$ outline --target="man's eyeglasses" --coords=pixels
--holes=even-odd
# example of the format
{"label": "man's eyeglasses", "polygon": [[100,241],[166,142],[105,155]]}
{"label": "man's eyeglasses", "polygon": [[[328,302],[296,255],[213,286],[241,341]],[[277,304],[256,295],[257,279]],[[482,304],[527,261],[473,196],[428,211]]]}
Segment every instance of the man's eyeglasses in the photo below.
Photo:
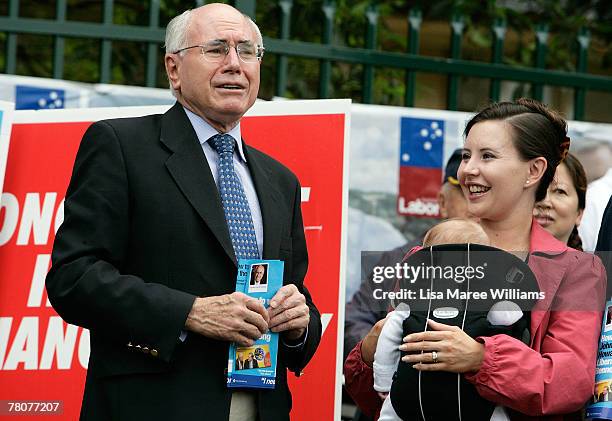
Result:
{"label": "man's eyeglasses", "polygon": [[253,63],[262,59],[265,49],[263,46],[255,45],[250,42],[241,42],[232,47],[225,41],[221,40],[215,40],[199,45],[195,45],[179,49],[174,52],[175,55],[183,51],[194,48],[200,48],[205,60],[209,62],[216,63],[223,61],[230,51],[230,48],[235,48],[238,56],[244,63]]}

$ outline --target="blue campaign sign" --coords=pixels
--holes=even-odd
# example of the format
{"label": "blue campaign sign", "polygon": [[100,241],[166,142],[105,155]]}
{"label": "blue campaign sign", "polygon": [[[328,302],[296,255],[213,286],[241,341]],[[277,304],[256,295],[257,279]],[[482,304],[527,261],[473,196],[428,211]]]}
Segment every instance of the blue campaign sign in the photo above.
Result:
{"label": "blue campaign sign", "polygon": [[420,118],[402,117],[400,122],[401,126],[400,133],[400,166],[411,166],[433,168],[441,168],[443,164],[444,136],[445,124],[443,120],[436,120]]}
{"label": "blue campaign sign", "polygon": [[54,88],[45,88],[23,85],[15,85],[15,109],[20,110],[57,109],[61,109],[65,108],[65,90]]}
{"label": "blue campaign sign", "polygon": [[604,314],[597,358],[595,376],[595,383],[593,397],[586,409],[586,419],[593,419],[612,420],[612,325],[612,301],[606,302],[606,310]]}

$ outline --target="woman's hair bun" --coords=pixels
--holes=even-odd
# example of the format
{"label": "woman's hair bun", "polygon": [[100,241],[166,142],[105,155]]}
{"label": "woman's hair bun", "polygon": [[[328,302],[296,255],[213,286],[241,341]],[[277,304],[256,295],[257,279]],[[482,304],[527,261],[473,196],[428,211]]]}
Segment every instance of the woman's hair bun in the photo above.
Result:
{"label": "woman's hair bun", "polygon": [[549,120],[557,134],[559,145],[559,158],[558,162],[565,158],[569,149],[569,138],[567,135],[567,122],[560,113],[547,107],[547,106],[540,102],[530,98],[521,98],[516,100],[516,103],[525,107],[534,113],[541,114]]}

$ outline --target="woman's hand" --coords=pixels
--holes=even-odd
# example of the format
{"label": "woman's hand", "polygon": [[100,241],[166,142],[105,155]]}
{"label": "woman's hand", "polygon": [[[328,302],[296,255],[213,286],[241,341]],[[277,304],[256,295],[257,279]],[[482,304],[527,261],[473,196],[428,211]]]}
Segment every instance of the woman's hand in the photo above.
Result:
{"label": "woman's hand", "polygon": [[413,368],[424,371],[443,371],[461,373],[479,371],[484,357],[484,345],[476,341],[458,327],[439,323],[432,320],[428,320],[429,331],[407,335],[404,340],[399,350],[418,353],[402,356],[402,361],[413,364]]}
{"label": "woman's hand", "polygon": [[373,362],[378,340],[384,324],[386,320],[386,318],[378,321],[371,329],[366,336],[362,341],[361,348],[361,355],[363,362],[372,368]]}

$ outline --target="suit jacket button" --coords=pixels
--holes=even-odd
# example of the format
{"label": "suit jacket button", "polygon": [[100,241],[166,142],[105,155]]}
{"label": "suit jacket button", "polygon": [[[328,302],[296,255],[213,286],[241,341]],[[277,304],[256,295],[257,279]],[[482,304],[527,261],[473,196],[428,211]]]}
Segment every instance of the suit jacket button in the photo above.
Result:
{"label": "suit jacket button", "polygon": [[154,356],[152,357],[157,357],[158,355],[158,351],[155,349],[151,349],[150,351],[150,355]]}

